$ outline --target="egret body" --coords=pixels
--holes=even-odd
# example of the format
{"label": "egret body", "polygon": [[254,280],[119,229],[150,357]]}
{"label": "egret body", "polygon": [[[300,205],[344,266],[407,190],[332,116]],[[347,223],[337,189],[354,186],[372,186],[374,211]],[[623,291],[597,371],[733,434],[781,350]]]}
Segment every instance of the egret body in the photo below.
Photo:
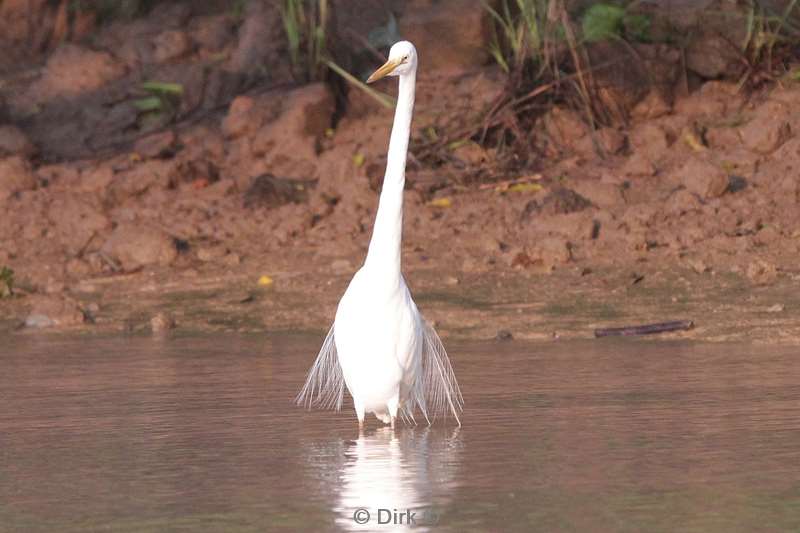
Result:
{"label": "egret body", "polygon": [[359,426],[363,427],[365,414],[371,412],[380,420],[394,427],[398,413],[405,419],[413,422],[417,408],[429,424],[435,416],[451,413],[460,425],[458,414],[462,407],[462,397],[446,352],[437,334],[418,311],[401,272],[401,249],[405,171],[415,93],[417,51],[410,42],[402,41],[391,47],[388,61],[366,80],[370,83],[386,76],[399,77],[399,91],[389,146],[386,169],[372,236],[365,262],[355,275],[339,303],[333,325],[297,399],[300,404],[341,409],[345,385],[352,396]]}

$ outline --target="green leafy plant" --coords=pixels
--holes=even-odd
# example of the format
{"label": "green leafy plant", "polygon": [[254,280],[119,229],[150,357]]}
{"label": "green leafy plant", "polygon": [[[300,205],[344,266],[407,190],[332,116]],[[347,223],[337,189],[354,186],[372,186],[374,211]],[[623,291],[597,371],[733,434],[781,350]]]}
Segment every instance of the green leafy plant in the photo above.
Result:
{"label": "green leafy plant", "polygon": [[583,39],[587,42],[594,42],[607,39],[617,39],[625,37],[635,40],[648,40],[650,21],[648,17],[639,14],[631,13],[625,8],[619,5],[608,3],[600,3],[590,6],[583,15],[581,21]]}
{"label": "green leafy plant", "polygon": [[[282,10],[283,24],[288,45],[290,57],[295,75],[303,81],[315,81],[324,79],[328,69],[340,76],[350,85],[362,91],[385,107],[392,107],[395,102],[393,98],[370,87],[341,67],[327,55],[327,32],[326,27],[329,13],[328,0],[285,0]],[[395,19],[391,18],[387,31],[391,31]]]}
{"label": "green leafy plant", "polygon": [[133,101],[133,105],[136,107],[140,114],[140,119],[145,127],[156,124],[162,124],[173,119],[178,111],[184,90],[181,84],[167,82],[153,81],[148,81],[141,84],[140,89],[147,95]]}
{"label": "green leafy plant", "polygon": [[0,270],[0,298],[4,298],[9,297],[13,295],[14,279],[14,271],[6,266],[3,266]]}
{"label": "green leafy plant", "polygon": [[480,0],[483,6],[497,24],[493,28],[493,33],[489,48],[491,54],[501,68],[509,74],[514,68],[518,69],[532,60],[542,69],[546,67],[550,58],[547,46],[548,35],[553,26],[550,22],[548,16],[551,0],[514,0],[514,4],[510,4],[508,0],[501,0],[498,9],[493,8],[486,0]]}
{"label": "green leafy plant", "polygon": [[322,76],[323,58],[326,52],[326,30],[328,18],[328,0],[285,0],[282,11],[283,24],[289,47],[290,58],[297,75],[308,81],[319,80]]}

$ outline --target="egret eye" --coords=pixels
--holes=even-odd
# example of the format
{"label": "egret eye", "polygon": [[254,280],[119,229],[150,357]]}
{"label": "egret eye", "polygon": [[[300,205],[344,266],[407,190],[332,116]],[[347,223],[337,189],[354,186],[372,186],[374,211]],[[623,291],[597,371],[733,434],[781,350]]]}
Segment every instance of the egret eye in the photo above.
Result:
{"label": "egret eye", "polygon": [[404,55],[406,56],[403,56],[402,61],[404,63],[408,61],[408,55]]}

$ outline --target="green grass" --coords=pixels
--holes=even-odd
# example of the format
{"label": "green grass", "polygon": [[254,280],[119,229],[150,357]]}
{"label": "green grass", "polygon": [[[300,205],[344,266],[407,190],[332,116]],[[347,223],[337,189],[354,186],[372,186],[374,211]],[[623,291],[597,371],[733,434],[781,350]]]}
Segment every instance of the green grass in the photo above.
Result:
{"label": "green grass", "polygon": [[798,13],[798,0],[790,0],[781,12],[773,12],[758,2],[751,2],[746,19],[746,35],[741,45],[742,51],[750,64],[751,68],[759,64],[765,63],[768,67],[772,65],[773,53],[776,47],[781,44],[796,44],[800,39],[800,29],[791,22],[792,16]]}
{"label": "green grass", "polygon": [[139,113],[139,122],[143,129],[148,129],[162,125],[174,119],[177,115],[184,89],[181,84],[157,81],[147,81],[140,84],[140,89],[146,95],[136,99],[132,103]]}
{"label": "green grass", "polygon": [[294,75],[297,80],[303,82],[311,82],[325,80],[330,71],[341,77],[351,86],[363,92],[386,108],[394,107],[395,99],[370,87],[337,64],[330,56],[328,49],[328,41],[329,33],[327,29],[330,15],[330,7],[327,0],[285,0],[281,10],[283,25]]}
{"label": "green grass", "polygon": [[329,7],[327,0],[284,0],[281,12],[284,29],[287,39],[291,62],[297,76],[307,81],[314,81],[322,78],[323,58],[326,53]]}
{"label": "green grass", "polygon": [[4,298],[9,297],[13,295],[14,281],[14,271],[6,266],[3,266],[0,270],[0,298]]}

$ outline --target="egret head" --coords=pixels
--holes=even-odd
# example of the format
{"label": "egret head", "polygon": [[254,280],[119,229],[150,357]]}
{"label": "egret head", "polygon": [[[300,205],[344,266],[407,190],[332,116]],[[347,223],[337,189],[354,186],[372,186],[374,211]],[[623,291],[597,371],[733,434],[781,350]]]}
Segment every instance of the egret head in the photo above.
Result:
{"label": "egret head", "polygon": [[401,76],[415,72],[417,68],[417,55],[416,50],[412,43],[405,41],[396,42],[391,48],[387,62],[379,68],[368,78],[367,83],[371,83],[380,79],[386,76]]}

